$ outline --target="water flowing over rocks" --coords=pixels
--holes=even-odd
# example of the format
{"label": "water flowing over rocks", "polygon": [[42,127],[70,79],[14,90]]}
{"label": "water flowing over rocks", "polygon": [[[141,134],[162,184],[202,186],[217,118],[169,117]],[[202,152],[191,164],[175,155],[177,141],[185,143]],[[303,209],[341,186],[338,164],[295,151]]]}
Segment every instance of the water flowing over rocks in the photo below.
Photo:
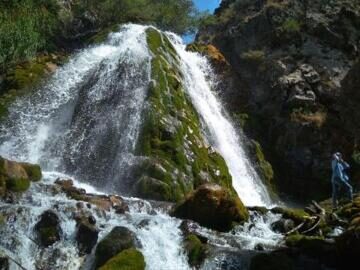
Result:
{"label": "water flowing over rocks", "polygon": [[[188,51],[178,36],[147,26],[128,24],[119,27],[103,42],[77,52],[31,95],[19,99],[10,107],[7,121],[1,122],[0,154],[15,160],[39,163],[41,167],[25,163],[1,159],[0,176],[0,200],[0,248],[4,253],[4,264],[17,265],[26,269],[101,269],[105,270],[236,269],[326,269],[323,267],[338,267],[339,262],[355,260],[357,252],[349,249],[358,245],[358,198],[333,212],[329,208],[329,202],[313,203],[304,209],[293,209],[282,206],[273,207],[272,185],[276,172],[267,160],[269,151],[264,143],[248,140],[232,123],[214,90],[227,86],[234,98],[237,92],[232,88],[244,74],[233,68],[233,61],[221,46],[206,44],[189,46],[189,50],[211,55],[211,61],[217,71],[223,69],[222,77],[229,79],[217,84],[208,60],[200,54]],[[268,55],[262,51],[241,51],[241,58],[251,70],[244,71],[251,81],[255,69],[274,75],[275,89],[281,92],[281,105],[287,109],[302,106],[317,107],[326,95],[320,94],[318,86],[323,84],[323,71],[311,61],[296,62],[292,65],[281,57],[260,68],[259,63]],[[271,114],[271,105],[262,89],[252,88],[243,104],[252,100],[248,108]],[[270,8],[255,14],[248,20],[263,20],[268,11],[270,18],[277,17],[279,11]],[[26,179],[26,185],[17,194],[9,184],[14,179]],[[356,69],[348,74],[348,88],[353,94]],[[238,115],[246,131],[246,123],[253,115]],[[282,30],[297,29],[293,22],[287,22]],[[221,98],[228,99],[226,90],[218,92]],[[231,30],[231,35],[241,32],[240,26]],[[296,112],[297,120],[305,118]],[[252,154],[252,159],[247,158],[247,152]],[[223,1],[222,8],[229,2]]]}
{"label": "water flowing over rocks", "polygon": [[62,232],[61,230],[59,217],[58,217],[56,213],[50,210],[49,210],[45,212],[40,216],[40,219],[36,225],[35,226],[35,230],[37,233],[38,240],[40,244],[41,245],[45,247],[49,246],[60,240]]}

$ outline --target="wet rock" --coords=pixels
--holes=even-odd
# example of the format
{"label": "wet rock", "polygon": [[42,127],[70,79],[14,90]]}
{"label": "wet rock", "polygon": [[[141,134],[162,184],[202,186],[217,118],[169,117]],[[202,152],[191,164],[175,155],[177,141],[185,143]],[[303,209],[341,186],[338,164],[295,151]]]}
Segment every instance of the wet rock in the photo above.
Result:
{"label": "wet rock", "polygon": [[62,232],[60,225],[60,221],[59,218],[56,213],[51,210],[46,210],[40,217],[40,219],[35,226],[35,230],[39,244],[43,247],[47,247],[51,245],[60,240]]}
{"label": "wet rock", "polygon": [[203,262],[206,257],[206,249],[207,251],[206,245],[202,243],[202,242],[196,235],[192,234],[190,234],[185,238],[184,243],[184,248],[187,254],[188,259],[190,266],[195,267],[199,267]]}
{"label": "wet rock", "polygon": [[2,177],[4,182],[5,179],[6,186],[6,190],[8,190],[16,192],[23,192],[27,190],[30,186],[30,181],[28,176],[24,168],[19,163],[0,158],[0,165],[1,169],[0,171],[1,175],[1,179]]}
{"label": "wet rock", "polygon": [[116,255],[106,262],[99,270],[145,270],[145,265],[146,267],[145,260],[143,254],[139,251],[133,248],[131,248],[123,251]]}
{"label": "wet rock", "polygon": [[281,219],[271,224],[272,231],[273,230],[280,233],[286,233],[290,231],[295,228],[295,223],[293,220],[289,219]]}
{"label": "wet rock", "polygon": [[145,219],[141,221],[137,224],[137,227],[140,228],[148,227],[150,223],[150,219]]}
{"label": "wet rock", "polygon": [[39,165],[32,164],[28,163],[21,163],[4,159],[4,158],[0,157],[0,196],[5,196],[7,191],[19,193],[26,191],[30,187],[31,181],[39,181],[42,177],[41,169]]}
{"label": "wet rock", "polygon": [[99,230],[97,229],[95,225],[96,224],[96,220],[93,216],[85,217],[87,216],[83,216],[77,219],[77,226],[76,239],[79,251],[81,255],[90,254],[93,248],[96,244],[98,239]]}
{"label": "wet rock", "polygon": [[206,184],[201,186],[196,190],[182,203],[175,208],[173,215],[179,218],[193,220],[199,223],[203,226],[221,231],[226,231],[231,229],[236,222],[241,223],[247,220],[249,216],[247,209],[245,208],[240,199],[236,196],[230,195],[229,191],[215,184]]}
{"label": "wet rock", "polygon": [[87,194],[84,189],[76,188],[73,183],[72,179],[63,180],[58,178],[55,182],[67,196],[75,200],[87,202],[86,207],[90,209],[94,205],[99,209],[105,211],[109,211],[113,208],[117,213],[122,214],[129,211],[129,208],[127,204],[121,197],[112,195],[113,196],[101,195],[91,194]]}
{"label": "wet rock", "polygon": [[8,270],[10,269],[10,265],[9,258],[4,254],[0,251],[0,270]]}
{"label": "wet rock", "polygon": [[95,254],[95,261],[96,267],[101,267],[104,263],[124,250],[139,247],[140,244],[136,237],[134,233],[125,227],[116,227],[102,240],[101,240],[97,246]]}

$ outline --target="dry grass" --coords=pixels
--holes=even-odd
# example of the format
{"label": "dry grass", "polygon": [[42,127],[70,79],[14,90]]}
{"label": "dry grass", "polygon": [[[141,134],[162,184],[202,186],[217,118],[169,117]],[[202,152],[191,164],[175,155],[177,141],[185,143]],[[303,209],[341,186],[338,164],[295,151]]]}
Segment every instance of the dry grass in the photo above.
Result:
{"label": "dry grass", "polygon": [[296,111],[291,114],[291,120],[295,122],[302,123],[310,123],[314,125],[319,128],[320,128],[323,126],[327,119],[327,113],[323,111],[318,111],[314,113],[307,113]]}

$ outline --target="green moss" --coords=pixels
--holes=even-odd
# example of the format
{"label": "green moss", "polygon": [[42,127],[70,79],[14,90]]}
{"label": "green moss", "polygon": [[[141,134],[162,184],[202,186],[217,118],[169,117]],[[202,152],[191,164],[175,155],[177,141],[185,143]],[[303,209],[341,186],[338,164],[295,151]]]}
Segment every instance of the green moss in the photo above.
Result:
{"label": "green moss", "polygon": [[128,249],[123,251],[111,259],[101,267],[98,269],[103,270],[144,270],[145,268],[145,262],[144,257],[141,252],[135,249]]}
{"label": "green moss", "polygon": [[284,208],[278,207],[276,207],[270,210],[274,213],[282,214],[284,218],[292,219],[293,220],[298,223],[300,223],[308,219],[309,217],[309,215],[302,209]]}
{"label": "green moss", "polygon": [[15,192],[24,192],[28,190],[30,186],[30,181],[29,179],[21,178],[8,178],[6,181],[6,189]]}
{"label": "green moss", "polygon": [[33,93],[33,90],[50,72],[47,65],[50,63],[52,64],[59,65],[66,61],[66,56],[58,54],[59,55],[40,55],[32,59],[12,67],[8,69],[5,75],[4,85],[0,95],[0,120],[7,116],[8,112],[8,107],[18,98],[25,95]]}
{"label": "green moss", "polygon": [[190,234],[192,235],[187,236],[185,240],[185,249],[187,252],[189,264],[194,267],[196,266],[200,266],[203,261],[205,258],[206,252],[206,248],[205,246],[196,235]]}
{"label": "green moss", "polygon": [[[142,170],[145,175],[153,179],[144,181],[139,185],[141,196],[150,197],[156,195],[156,199],[179,201],[188,193],[202,183],[209,181],[217,183],[228,188],[234,192],[231,183],[231,177],[225,162],[221,156],[204,146],[199,117],[184,90],[181,81],[182,76],[179,66],[179,59],[174,48],[166,36],[151,27],[147,32],[147,40],[149,48],[153,55],[151,64],[152,70],[152,82],[149,88],[148,101],[150,106],[144,115],[145,120],[139,138],[136,154],[149,157],[152,164],[157,162],[157,169],[145,161]],[[163,194],[162,198],[157,197],[159,193]],[[155,188],[152,188],[150,182],[155,184]],[[162,185],[154,179],[161,181]],[[161,172],[156,170],[161,167]],[[206,174],[208,179],[203,179]],[[160,188],[164,189],[161,193]]]}
{"label": "green moss", "polygon": [[41,243],[45,243],[45,245],[49,245],[55,242],[56,240],[54,239],[58,239],[59,236],[57,228],[55,226],[53,227],[47,227],[39,229],[39,235],[41,239]]}
{"label": "green moss", "polygon": [[272,195],[272,197],[276,197],[275,188],[273,182],[274,177],[274,173],[273,169],[271,165],[266,159],[261,146],[259,143],[253,140],[252,142],[255,148],[255,153],[257,161],[259,168],[264,180],[265,180],[265,184]]}
{"label": "green moss", "polygon": [[300,32],[301,28],[301,25],[299,21],[293,18],[288,18],[283,24],[282,23],[281,30],[286,33],[296,33]]}
{"label": "green moss", "polygon": [[42,177],[41,167],[38,165],[26,163],[21,163],[22,166],[25,170],[30,180],[30,181],[35,182],[40,181]]}
{"label": "green moss", "polygon": [[328,242],[321,237],[307,236],[302,235],[298,234],[299,235],[291,235],[286,238],[286,245],[290,247],[299,249],[301,253],[317,258],[321,258],[321,257],[326,259],[331,258],[335,258],[336,254],[336,249],[334,244]]}

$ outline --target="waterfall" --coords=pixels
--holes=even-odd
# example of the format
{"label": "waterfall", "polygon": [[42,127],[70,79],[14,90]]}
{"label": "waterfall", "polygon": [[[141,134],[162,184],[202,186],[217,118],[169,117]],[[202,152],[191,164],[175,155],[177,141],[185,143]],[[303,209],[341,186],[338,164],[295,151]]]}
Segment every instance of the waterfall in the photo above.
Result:
{"label": "waterfall", "polygon": [[[9,109],[9,115],[6,122],[0,124],[0,155],[8,159],[39,163],[44,171],[44,176],[41,184],[34,184],[17,204],[0,203],[0,211],[10,214],[17,210],[17,216],[1,229],[0,247],[27,269],[79,269],[90,269],[94,254],[85,259],[78,256],[74,243],[76,224],[68,209],[76,209],[76,202],[61,194],[53,195],[50,187],[57,178],[73,178],[77,184],[91,192],[126,194],[131,185],[129,172],[139,158],[134,153],[142,122],[142,114],[146,106],[146,98],[151,76],[151,56],[146,39],[146,26],[128,24],[121,27],[118,32],[110,34],[105,42],[84,49],[74,54],[67,64],[61,67],[31,95],[17,100]],[[233,179],[234,188],[246,205],[270,205],[269,195],[247,158],[243,149],[241,139],[228,119],[220,101],[212,91],[212,82],[207,80],[211,69],[206,59],[198,54],[187,52],[179,37],[168,33],[170,39],[180,58],[180,68],[185,89],[201,119],[204,135],[213,147],[217,149],[225,159]],[[115,226],[124,226],[135,232],[141,243],[148,270],[190,270],[182,244],[183,238],[180,228],[181,220],[173,218],[158,209],[153,209],[149,202],[128,197],[131,212],[127,215],[118,215],[112,212],[105,214],[93,208],[89,210],[101,226],[101,239]],[[279,236],[271,233],[268,238],[262,233],[270,231],[273,215],[265,220],[256,219],[255,233],[250,223],[232,233],[221,234],[205,229],[199,231],[210,238],[209,244],[228,248],[233,242],[245,249],[252,249],[260,242],[276,245]],[[62,223],[63,240],[51,247],[41,251],[33,241],[34,227],[40,214],[47,209],[57,209]],[[203,269],[218,269],[209,260]],[[146,219],[149,225],[142,227],[137,225]]]}
{"label": "waterfall", "polygon": [[195,53],[186,51],[186,45],[184,45],[179,37],[170,33],[169,35],[181,59],[181,68],[185,77],[184,80],[187,92],[202,119],[205,134],[211,143],[221,154],[224,158],[229,168],[233,181],[233,185],[239,196],[247,206],[251,206],[260,205],[267,206],[271,205],[271,200],[267,190],[248,159],[243,148],[242,141],[231,122],[227,119],[225,110],[216,95],[211,89],[211,82],[208,78],[213,76],[211,66],[205,57]]}
{"label": "waterfall", "polygon": [[68,64],[58,70],[54,76],[34,95],[18,101],[10,110],[8,123],[2,127],[0,139],[0,153],[8,158],[36,163],[40,164],[45,170],[66,172],[76,178],[106,190],[126,190],[126,174],[134,159],[133,153],[137,139],[138,131],[141,121],[141,114],[150,78],[150,55],[147,48],[145,32],[146,27],[138,25],[128,25],[123,27],[121,31],[111,34],[104,44],[85,49],[74,56]]}

